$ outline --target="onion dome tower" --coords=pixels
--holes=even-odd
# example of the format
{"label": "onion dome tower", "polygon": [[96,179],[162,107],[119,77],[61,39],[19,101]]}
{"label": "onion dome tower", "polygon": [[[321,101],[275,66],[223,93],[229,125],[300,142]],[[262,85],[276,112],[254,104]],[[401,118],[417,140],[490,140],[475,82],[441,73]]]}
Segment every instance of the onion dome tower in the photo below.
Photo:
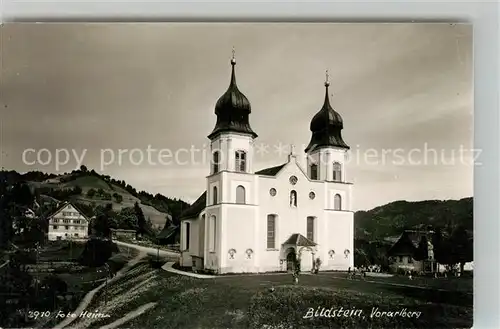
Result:
{"label": "onion dome tower", "polygon": [[249,101],[245,95],[239,90],[236,83],[235,70],[236,61],[234,55],[234,48],[231,62],[232,70],[230,84],[227,90],[218,100],[215,107],[215,112],[217,119],[215,127],[207,138],[212,139],[221,133],[230,133],[232,132],[251,136],[252,138],[256,138],[257,134],[251,129],[249,121],[249,116],[251,112],[251,106]]}
{"label": "onion dome tower", "polygon": [[347,150],[351,148],[344,142],[341,133],[343,126],[343,120],[339,113],[334,110],[330,104],[328,90],[330,85],[328,71],[326,72],[325,91],[325,97],[323,106],[312,119],[310,125],[310,129],[312,133],[312,136],[308,146],[306,147],[305,152],[308,153],[320,148],[328,148],[333,147]]}

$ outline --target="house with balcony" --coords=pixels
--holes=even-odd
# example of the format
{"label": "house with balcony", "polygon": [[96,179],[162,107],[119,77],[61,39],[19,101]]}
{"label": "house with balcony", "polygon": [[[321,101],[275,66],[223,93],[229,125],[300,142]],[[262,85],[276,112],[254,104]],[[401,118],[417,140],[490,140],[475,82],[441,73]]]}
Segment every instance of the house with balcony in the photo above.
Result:
{"label": "house with balcony", "polygon": [[65,202],[51,215],[47,218],[48,222],[48,240],[50,241],[76,239],[88,239],[90,219],[82,212],[70,202]]}

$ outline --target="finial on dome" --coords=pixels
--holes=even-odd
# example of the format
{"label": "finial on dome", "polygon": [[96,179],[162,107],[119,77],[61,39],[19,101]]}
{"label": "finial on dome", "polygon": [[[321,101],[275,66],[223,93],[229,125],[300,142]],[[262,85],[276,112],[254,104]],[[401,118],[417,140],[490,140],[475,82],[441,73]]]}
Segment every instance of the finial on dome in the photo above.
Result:
{"label": "finial on dome", "polygon": [[233,45],[232,51],[232,55],[231,64],[234,65],[236,64],[235,55],[235,48]]}
{"label": "finial on dome", "polygon": [[330,85],[329,78],[329,74],[328,70],[326,70],[326,74],[325,87],[328,87]]}

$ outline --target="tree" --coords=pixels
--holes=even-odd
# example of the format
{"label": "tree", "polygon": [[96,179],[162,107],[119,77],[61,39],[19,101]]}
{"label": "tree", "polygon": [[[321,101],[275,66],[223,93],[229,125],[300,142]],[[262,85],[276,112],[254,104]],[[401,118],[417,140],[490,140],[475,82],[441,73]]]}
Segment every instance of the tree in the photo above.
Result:
{"label": "tree", "polygon": [[94,225],[94,229],[97,235],[105,237],[109,237],[111,232],[110,230],[113,226],[114,214],[111,203],[106,205],[105,207],[99,206],[96,210],[96,217]]}
{"label": "tree", "polygon": [[119,194],[115,192],[113,195],[113,196],[115,199],[117,203],[121,203],[123,200],[123,199],[122,195]]}
{"label": "tree", "polygon": [[[0,246],[5,248],[14,236],[13,224],[17,227],[29,228],[32,223],[28,222],[28,218],[26,216],[26,211],[32,207],[34,203],[34,196],[26,183],[21,181],[15,183],[11,185],[5,181],[1,182],[2,195],[0,195],[0,226],[1,231],[0,234]],[[33,241],[34,244],[37,241]]]}
{"label": "tree", "polygon": [[132,207],[125,207],[127,208],[122,208],[118,215],[117,214],[118,223],[118,227],[124,229],[128,229],[137,230],[137,218],[135,213],[135,209]]}
{"label": "tree", "polygon": [[80,167],[80,171],[84,173],[86,173],[88,170],[86,166],[85,165],[81,165]]}
{"label": "tree", "polygon": [[416,250],[414,257],[414,259],[418,261],[427,260],[428,258],[428,241],[427,237],[423,236],[422,237]]}
{"label": "tree", "polygon": [[82,192],[82,188],[80,186],[76,185],[73,190],[73,193],[76,195],[80,195]]}
{"label": "tree", "polygon": [[89,198],[93,198],[95,196],[96,192],[96,190],[92,188],[87,191],[87,195]]}
{"label": "tree", "polygon": [[137,218],[137,233],[141,235],[143,235],[145,232],[146,234],[146,220],[143,212],[141,208],[138,203],[137,201],[134,205],[134,211]]}
{"label": "tree", "polygon": [[454,229],[450,238],[450,244],[452,247],[450,251],[451,261],[452,259],[453,264],[460,264],[460,273],[463,273],[465,263],[473,260],[473,245],[472,240],[464,226],[460,225]]}

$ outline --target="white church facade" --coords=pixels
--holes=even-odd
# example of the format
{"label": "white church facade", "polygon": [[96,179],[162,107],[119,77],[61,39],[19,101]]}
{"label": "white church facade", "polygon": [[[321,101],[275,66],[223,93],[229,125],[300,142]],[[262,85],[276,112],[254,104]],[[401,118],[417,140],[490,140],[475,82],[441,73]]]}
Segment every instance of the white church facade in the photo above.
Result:
{"label": "white church facade", "polygon": [[293,270],[295,259],[299,259],[302,271],[312,270],[315,259],[321,259],[320,270],[346,270],[353,267],[354,230],[352,204],[352,184],[346,181],[345,164],[349,147],[342,139],[343,122],[341,117],[330,105],[328,93],[329,81],[325,82],[325,98],[323,106],[312,119],[310,126],[312,136],[309,144],[304,151],[307,155],[307,168],[302,168],[292,150],[286,162],[275,167],[257,170],[254,165],[254,145],[257,135],[250,126],[249,117],[251,110],[250,102],[237,88],[235,74],[235,61],[233,56],[231,80],[228,90],[218,100],[215,109],[217,120],[215,128],[209,136],[213,156],[209,175],[206,180],[206,191],[181,216],[181,266],[210,270],[216,273],[249,273],[287,271]]}

